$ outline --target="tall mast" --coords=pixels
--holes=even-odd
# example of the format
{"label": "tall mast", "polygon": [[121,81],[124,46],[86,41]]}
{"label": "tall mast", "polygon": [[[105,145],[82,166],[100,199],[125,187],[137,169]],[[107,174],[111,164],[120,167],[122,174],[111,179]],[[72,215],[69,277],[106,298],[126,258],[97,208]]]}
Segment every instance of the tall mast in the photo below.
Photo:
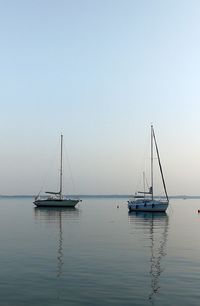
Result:
{"label": "tall mast", "polygon": [[153,125],[151,125],[151,187],[152,201],[153,199]]}
{"label": "tall mast", "polygon": [[62,155],[63,147],[63,136],[61,133],[61,156],[60,171],[60,198],[62,198],[62,179],[63,170],[62,167],[63,169],[62,164],[63,155],[62,157],[63,153]]}

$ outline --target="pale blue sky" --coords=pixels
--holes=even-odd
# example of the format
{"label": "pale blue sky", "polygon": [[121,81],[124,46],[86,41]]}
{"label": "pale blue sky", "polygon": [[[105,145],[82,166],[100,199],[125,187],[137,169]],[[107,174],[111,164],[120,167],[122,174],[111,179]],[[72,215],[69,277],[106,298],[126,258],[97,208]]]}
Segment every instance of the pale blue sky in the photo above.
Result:
{"label": "pale blue sky", "polygon": [[[0,39],[1,45],[0,68],[0,99],[1,103],[0,138],[1,147],[0,162],[0,194],[36,194],[41,187],[45,174],[50,167],[53,156],[59,152],[59,134],[64,134],[76,189],[72,187],[66,166],[65,192],[88,194],[114,194],[133,193],[137,184],[140,168],[141,158],[144,154],[149,133],[150,123],[154,123],[163,164],[169,194],[200,194],[200,5],[199,1],[170,0],[166,1],[132,0],[70,1],[52,0],[0,1]],[[57,168],[53,169],[45,180],[48,186],[54,188],[57,183]]]}

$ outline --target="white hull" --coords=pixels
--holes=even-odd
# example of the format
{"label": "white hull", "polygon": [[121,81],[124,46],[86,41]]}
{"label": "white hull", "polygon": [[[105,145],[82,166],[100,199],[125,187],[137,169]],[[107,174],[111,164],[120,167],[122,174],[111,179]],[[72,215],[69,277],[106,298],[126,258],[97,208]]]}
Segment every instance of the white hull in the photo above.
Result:
{"label": "white hull", "polygon": [[168,201],[159,201],[153,200],[149,201],[141,200],[134,200],[132,201],[128,201],[128,208],[131,213],[131,211],[156,212],[165,212],[168,206]]}
{"label": "white hull", "polygon": [[67,199],[57,200],[51,199],[53,200],[46,199],[48,200],[43,199],[45,200],[35,200],[34,203],[36,206],[41,207],[75,207],[76,205],[79,201],[80,200],[74,199]]}

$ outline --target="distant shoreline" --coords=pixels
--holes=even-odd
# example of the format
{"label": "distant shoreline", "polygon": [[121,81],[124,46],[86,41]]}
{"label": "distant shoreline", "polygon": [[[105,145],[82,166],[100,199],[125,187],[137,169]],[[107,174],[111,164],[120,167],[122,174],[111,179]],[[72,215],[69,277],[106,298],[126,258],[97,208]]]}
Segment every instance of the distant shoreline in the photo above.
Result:
{"label": "distant shoreline", "polygon": [[[90,195],[86,194],[88,195],[83,194],[85,195],[67,195],[67,197],[77,198],[126,198],[128,199],[133,197],[133,195],[114,195],[116,194],[110,195]],[[189,199],[200,199],[200,195],[173,195],[168,197],[171,199],[184,199],[182,200]],[[35,197],[35,195],[0,195],[0,198],[31,198]]]}

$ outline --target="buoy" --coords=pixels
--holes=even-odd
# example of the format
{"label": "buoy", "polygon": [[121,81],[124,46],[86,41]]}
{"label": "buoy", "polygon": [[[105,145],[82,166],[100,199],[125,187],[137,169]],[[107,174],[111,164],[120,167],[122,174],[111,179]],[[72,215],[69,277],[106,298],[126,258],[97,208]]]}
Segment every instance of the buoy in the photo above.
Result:
{"label": "buoy", "polygon": [[[118,204],[117,207],[118,208],[119,208]],[[200,212],[200,211],[199,210],[199,212]]]}
{"label": "buoy", "polygon": [[200,213],[200,209],[199,208],[198,213]]}

